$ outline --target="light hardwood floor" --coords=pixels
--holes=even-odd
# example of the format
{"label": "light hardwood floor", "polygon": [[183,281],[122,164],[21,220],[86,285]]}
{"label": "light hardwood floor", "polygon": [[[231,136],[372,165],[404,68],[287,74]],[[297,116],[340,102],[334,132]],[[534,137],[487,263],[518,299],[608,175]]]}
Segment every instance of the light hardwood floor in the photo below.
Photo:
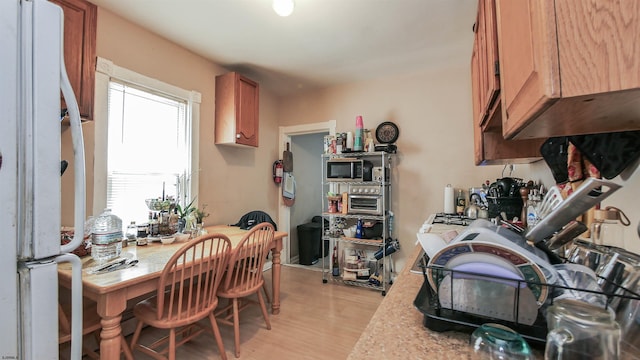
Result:
{"label": "light hardwood floor", "polygon": [[[241,353],[240,359],[252,360],[265,359],[332,359],[346,359],[383,298],[378,291],[328,283],[323,285],[321,272],[296,267],[282,266],[281,314],[270,316],[272,330],[267,330],[258,306],[253,306],[242,312],[240,317]],[[180,347],[177,352],[177,359],[220,359],[212,334],[204,333],[192,341]],[[233,348],[233,330],[231,326],[219,325],[228,359],[234,359]],[[146,342],[153,338],[161,337],[163,333],[151,328],[146,328],[142,334],[142,341]],[[140,352],[134,352],[135,359],[151,359]],[[271,273],[264,273],[270,289]]]}

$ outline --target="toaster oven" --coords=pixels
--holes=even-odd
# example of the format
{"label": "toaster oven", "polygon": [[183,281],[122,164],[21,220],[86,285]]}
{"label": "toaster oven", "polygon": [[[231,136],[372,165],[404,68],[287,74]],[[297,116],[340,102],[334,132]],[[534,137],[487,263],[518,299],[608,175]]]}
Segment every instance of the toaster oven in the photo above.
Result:
{"label": "toaster oven", "polygon": [[384,215],[383,191],[386,191],[387,187],[378,185],[350,185],[348,195],[348,214],[362,214],[379,216]]}

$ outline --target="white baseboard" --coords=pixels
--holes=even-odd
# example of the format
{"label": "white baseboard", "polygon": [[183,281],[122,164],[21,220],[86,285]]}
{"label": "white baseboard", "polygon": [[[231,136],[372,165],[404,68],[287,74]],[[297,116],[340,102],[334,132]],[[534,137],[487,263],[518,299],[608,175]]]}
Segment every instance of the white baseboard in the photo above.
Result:
{"label": "white baseboard", "polygon": [[270,270],[272,268],[273,264],[271,259],[267,259],[263,267],[263,272]]}

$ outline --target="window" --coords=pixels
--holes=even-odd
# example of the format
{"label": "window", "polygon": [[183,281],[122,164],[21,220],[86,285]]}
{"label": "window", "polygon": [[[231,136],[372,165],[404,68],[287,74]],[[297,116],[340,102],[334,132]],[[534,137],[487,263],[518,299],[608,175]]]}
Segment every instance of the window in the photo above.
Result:
{"label": "window", "polygon": [[108,60],[98,57],[96,69],[96,99],[95,130],[93,215],[98,215],[105,208],[109,208],[122,219],[124,227],[131,221],[147,222],[149,210],[144,199],[172,196],[184,205],[197,196],[198,180],[197,172],[198,164],[199,106],[201,95],[194,91],[188,91],[117,66]]}
{"label": "window", "polygon": [[[181,189],[183,182],[187,180],[190,172],[190,122],[186,117],[187,102],[121,82],[111,81],[109,87],[108,154],[107,161],[107,206],[125,222],[134,221],[139,223],[147,220],[148,209],[144,200],[163,196],[177,198],[183,194]],[[189,199],[191,194],[184,194]]]}

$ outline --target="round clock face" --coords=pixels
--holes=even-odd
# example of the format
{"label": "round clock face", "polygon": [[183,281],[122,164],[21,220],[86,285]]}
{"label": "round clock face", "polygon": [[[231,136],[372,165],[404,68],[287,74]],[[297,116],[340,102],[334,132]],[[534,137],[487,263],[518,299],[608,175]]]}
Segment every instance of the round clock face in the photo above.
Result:
{"label": "round clock face", "polygon": [[377,127],[376,132],[376,138],[379,143],[394,143],[397,139],[399,135],[399,129],[394,123],[390,122],[383,122]]}

